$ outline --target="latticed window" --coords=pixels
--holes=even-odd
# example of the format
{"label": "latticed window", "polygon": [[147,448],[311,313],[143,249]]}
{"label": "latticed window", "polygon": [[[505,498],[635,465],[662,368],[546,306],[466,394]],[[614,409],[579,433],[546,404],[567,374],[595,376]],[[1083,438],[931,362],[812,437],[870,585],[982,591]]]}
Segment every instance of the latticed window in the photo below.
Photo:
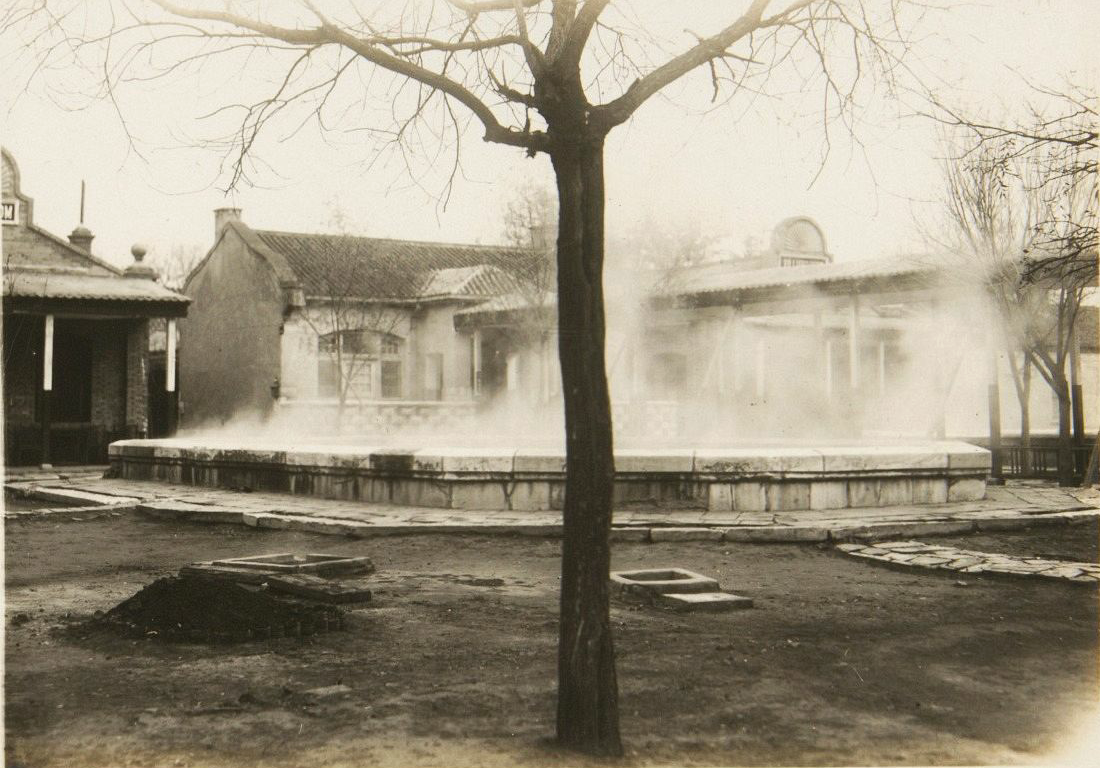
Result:
{"label": "latticed window", "polygon": [[403,340],[395,335],[367,329],[355,329],[326,334],[318,338],[318,392],[320,397],[335,398],[344,390],[347,400],[362,400],[402,397]]}

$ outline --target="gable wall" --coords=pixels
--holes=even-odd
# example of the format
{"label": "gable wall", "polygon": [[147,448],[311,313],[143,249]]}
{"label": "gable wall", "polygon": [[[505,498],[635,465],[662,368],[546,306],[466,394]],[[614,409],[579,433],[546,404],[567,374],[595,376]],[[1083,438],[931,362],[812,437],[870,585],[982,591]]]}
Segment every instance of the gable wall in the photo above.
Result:
{"label": "gable wall", "polygon": [[187,317],[179,322],[179,356],[181,415],[181,427],[217,426],[236,418],[264,417],[270,412],[273,402],[271,387],[280,376],[280,337],[283,319],[283,293],[270,266],[248,248],[237,234],[228,229],[215,250],[188,282],[184,292],[193,300]]}

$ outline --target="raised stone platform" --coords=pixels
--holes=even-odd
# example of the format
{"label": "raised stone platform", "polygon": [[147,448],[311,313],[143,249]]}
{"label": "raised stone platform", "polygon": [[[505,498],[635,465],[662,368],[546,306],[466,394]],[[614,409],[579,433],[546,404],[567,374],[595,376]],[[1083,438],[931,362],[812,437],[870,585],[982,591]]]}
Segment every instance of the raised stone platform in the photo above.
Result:
{"label": "raised stone platform", "polygon": [[[563,508],[565,464],[563,452],[552,449],[494,448],[364,448],[356,446],[288,446],[275,443],[174,438],[119,441],[108,447],[113,477],[298,494],[324,498],[450,509],[538,511]],[[756,448],[724,448],[620,450],[616,452],[615,504],[673,505],[725,512],[736,511],[756,512],[927,504],[983,499],[991,460],[988,451],[965,443],[943,441],[900,445],[826,445]]]}

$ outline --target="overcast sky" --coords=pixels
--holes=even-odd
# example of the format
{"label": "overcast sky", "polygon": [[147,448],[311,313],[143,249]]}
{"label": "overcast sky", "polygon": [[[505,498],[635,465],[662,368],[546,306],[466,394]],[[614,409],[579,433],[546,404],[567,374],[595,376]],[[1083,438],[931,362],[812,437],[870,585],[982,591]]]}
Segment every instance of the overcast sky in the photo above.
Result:
{"label": "overcast sky", "polygon": [[[445,210],[433,195],[441,189],[445,164],[412,186],[399,159],[368,165],[373,153],[367,141],[326,142],[314,128],[288,139],[271,136],[262,154],[272,169],[262,175],[263,188],[244,186],[229,202],[219,190],[218,156],[189,146],[205,130],[197,118],[222,103],[225,80],[207,73],[176,89],[151,87],[124,95],[120,105],[143,156],[130,149],[118,115],[108,100],[93,101],[80,111],[66,111],[39,85],[22,94],[6,88],[3,141],[20,165],[24,192],[34,197],[37,224],[64,236],[78,223],[80,180],[88,182],[86,224],[96,235],[95,254],[125,264],[134,241],[164,253],[176,245],[206,249],[212,243],[213,209],[231,202],[243,208],[243,219],[256,228],[328,232],[339,213],[346,229],[371,236],[473,242],[499,242],[502,201],[526,177],[552,183],[546,158],[526,159],[519,150],[483,143],[475,131],[463,145],[465,177],[458,180]],[[918,221],[931,220],[939,192],[936,129],[930,121],[910,114],[917,100],[870,99],[861,115],[856,144],[838,128],[828,160],[821,169],[823,138],[820,117],[794,94],[778,100],[739,96],[729,106],[708,113],[709,82],[698,78],[647,104],[627,125],[617,128],[607,146],[608,229],[612,235],[651,219],[671,228],[695,224],[740,248],[746,237],[765,238],[772,225],[787,216],[805,214],[822,224],[831,250],[841,259],[872,257],[921,249]],[[1066,76],[1095,89],[1100,3],[994,0],[961,4],[941,16],[918,47],[919,69],[929,80],[942,79],[942,94],[956,104],[996,115],[1019,110],[1028,91],[1022,77],[1057,88]],[[622,0],[617,5],[635,5],[644,19],[647,2]],[[728,7],[726,3],[699,2],[704,11]]]}

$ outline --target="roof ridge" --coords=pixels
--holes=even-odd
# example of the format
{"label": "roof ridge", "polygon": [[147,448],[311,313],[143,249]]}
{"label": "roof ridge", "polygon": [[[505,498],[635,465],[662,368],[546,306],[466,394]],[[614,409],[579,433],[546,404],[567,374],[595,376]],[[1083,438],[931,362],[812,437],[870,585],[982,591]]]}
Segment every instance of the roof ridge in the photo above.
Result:
{"label": "roof ridge", "polygon": [[251,229],[258,235],[264,235],[338,238],[376,242],[387,242],[416,245],[455,247],[469,249],[491,249],[534,253],[538,253],[541,249],[524,246],[516,246],[504,244],[491,244],[465,243],[449,241],[439,241],[378,237],[373,236],[314,232],[297,232],[281,230]]}
{"label": "roof ridge", "polygon": [[22,225],[32,231],[53,241],[66,249],[76,256],[88,260],[93,264],[109,271],[116,275],[122,275],[123,269],[114,265],[71,243],[62,237],[51,232],[33,223]]}

